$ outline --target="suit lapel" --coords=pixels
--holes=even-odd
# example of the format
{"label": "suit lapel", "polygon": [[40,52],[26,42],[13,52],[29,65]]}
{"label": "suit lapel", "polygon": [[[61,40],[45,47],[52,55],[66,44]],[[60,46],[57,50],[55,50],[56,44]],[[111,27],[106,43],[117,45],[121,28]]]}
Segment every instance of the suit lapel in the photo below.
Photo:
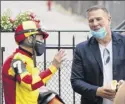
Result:
{"label": "suit lapel", "polygon": [[93,55],[99,66],[101,70],[102,73],[103,71],[103,67],[102,62],[101,55],[97,41],[93,38],[91,41],[90,48]]}
{"label": "suit lapel", "polygon": [[[112,45],[113,57],[112,55],[113,59],[113,72],[115,70],[115,66],[117,63],[117,57],[119,57],[119,53],[121,44],[121,39],[118,35],[117,33],[112,32]],[[100,68],[102,73],[103,73],[103,66],[102,62],[101,55],[99,48],[98,43],[95,38],[92,38],[88,41],[90,41],[90,48],[92,53]]]}

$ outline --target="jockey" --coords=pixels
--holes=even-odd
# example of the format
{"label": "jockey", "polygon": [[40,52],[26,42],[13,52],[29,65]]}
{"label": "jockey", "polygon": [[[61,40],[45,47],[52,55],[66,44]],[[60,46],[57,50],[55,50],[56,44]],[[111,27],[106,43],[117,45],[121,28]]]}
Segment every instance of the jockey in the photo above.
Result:
{"label": "jockey", "polygon": [[18,47],[12,55],[7,58],[3,65],[2,70],[2,76],[3,88],[4,92],[5,104],[64,104],[64,103],[60,97],[54,92],[49,90],[45,92],[40,93],[39,90],[39,88],[43,86],[51,79],[52,75],[54,75],[59,68],[63,59],[65,55],[65,51],[64,50],[60,50],[55,56],[53,60],[51,65],[44,71],[39,71],[41,70],[36,67],[36,62],[35,60],[36,56],[40,56],[44,53],[45,49],[45,45],[43,41],[49,36],[49,34],[41,29],[39,24],[33,21],[25,21],[17,27],[15,31],[15,40],[19,47]]}

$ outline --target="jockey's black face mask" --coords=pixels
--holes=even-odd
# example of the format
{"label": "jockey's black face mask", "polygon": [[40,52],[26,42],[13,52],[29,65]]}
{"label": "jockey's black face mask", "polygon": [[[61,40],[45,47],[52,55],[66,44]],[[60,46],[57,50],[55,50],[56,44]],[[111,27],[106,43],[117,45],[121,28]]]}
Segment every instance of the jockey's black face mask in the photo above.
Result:
{"label": "jockey's black face mask", "polygon": [[40,56],[44,53],[45,49],[45,45],[42,41],[38,40],[36,40],[36,35],[31,36],[33,37],[32,43],[32,47],[34,51],[35,50],[37,56]]}
{"label": "jockey's black face mask", "polygon": [[34,48],[36,52],[36,54],[37,56],[41,56],[45,51],[45,44],[43,42],[36,40],[35,43]]}
{"label": "jockey's black face mask", "polygon": [[25,46],[33,49],[33,53],[32,51],[33,55],[40,56],[44,53],[45,49],[45,45],[44,42],[39,39],[39,40],[36,39],[36,35],[33,35],[29,37],[22,42],[23,45]]}

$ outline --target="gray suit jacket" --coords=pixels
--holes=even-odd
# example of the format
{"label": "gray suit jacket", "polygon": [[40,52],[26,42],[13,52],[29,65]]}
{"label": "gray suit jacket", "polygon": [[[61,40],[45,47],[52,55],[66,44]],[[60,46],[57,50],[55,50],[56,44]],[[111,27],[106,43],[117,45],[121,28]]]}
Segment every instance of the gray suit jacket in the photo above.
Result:
{"label": "gray suit jacket", "polygon": [[[102,104],[102,98],[96,96],[96,91],[98,87],[103,85],[103,67],[102,63],[101,56],[98,44],[95,38],[93,37],[92,37],[87,41],[83,42],[77,45],[75,49],[73,61],[72,65],[71,80],[71,84],[74,91],[82,95],[81,100],[81,104]],[[118,33],[112,32],[112,38],[113,56],[113,79],[118,80],[124,79],[125,81],[125,37],[124,37]]]}

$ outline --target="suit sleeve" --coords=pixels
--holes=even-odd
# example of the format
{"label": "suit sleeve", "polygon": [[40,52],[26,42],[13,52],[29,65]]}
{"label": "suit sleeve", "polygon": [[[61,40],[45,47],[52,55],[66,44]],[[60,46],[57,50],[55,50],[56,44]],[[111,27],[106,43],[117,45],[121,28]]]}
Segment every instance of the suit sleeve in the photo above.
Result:
{"label": "suit sleeve", "polygon": [[85,98],[93,100],[95,100],[96,95],[96,91],[98,87],[99,86],[95,86],[90,84],[86,82],[85,83],[85,78],[84,67],[82,63],[83,63],[83,59],[82,61],[80,54],[78,47],[77,46],[74,52],[73,62],[72,64],[71,79],[71,84],[74,91],[80,94]]}

